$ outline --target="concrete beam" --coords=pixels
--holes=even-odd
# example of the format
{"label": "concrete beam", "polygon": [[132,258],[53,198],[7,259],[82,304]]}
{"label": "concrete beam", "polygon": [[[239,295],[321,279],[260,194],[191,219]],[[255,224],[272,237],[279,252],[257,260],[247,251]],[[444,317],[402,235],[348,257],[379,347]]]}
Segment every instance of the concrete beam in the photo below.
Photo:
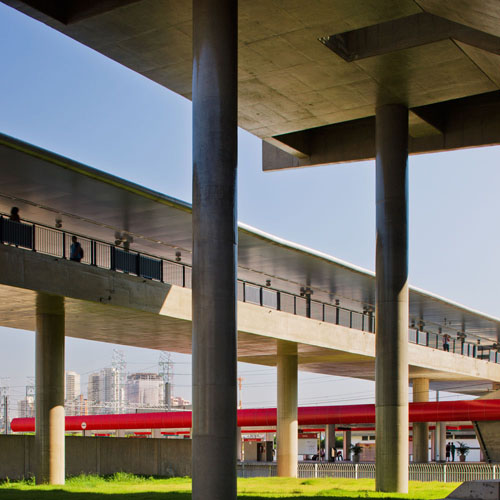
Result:
{"label": "concrete beam", "polygon": [[35,444],[38,467],[36,474],[37,485],[46,483],[61,485],[65,483],[65,423],[64,400],[64,357],[65,349],[64,298],[40,293],[37,295],[36,310],[36,421]]}
{"label": "concrete beam", "polygon": [[[412,108],[410,113],[421,119],[412,118],[410,122],[408,149],[409,154],[416,154],[500,144],[500,90],[483,94]],[[269,171],[375,159],[375,116],[359,119],[276,136],[272,138],[272,144],[263,143],[263,171]],[[274,148],[282,149],[280,154]],[[293,153],[294,149],[300,153]]]}
{"label": "concrete beam", "polygon": [[500,54],[500,38],[490,34],[426,12],[424,12],[354,30],[320,38],[321,42],[331,50],[348,62],[354,61],[449,39],[453,39],[495,54]]}
{"label": "concrete beam", "polygon": [[277,468],[279,477],[297,477],[298,473],[298,419],[297,415],[298,397],[298,383],[297,372],[298,366],[297,345],[289,342],[279,341],[277,343]]}
{"label": "concrete beam", "polygon": [[95,16],[140,0],[73,0],[69,2],[65,0],[51,0],[47,1],[33,0],[24,0],[21,2],[32,8],[32,10],[38,11],[47,16],[67,25],[90,17]]}

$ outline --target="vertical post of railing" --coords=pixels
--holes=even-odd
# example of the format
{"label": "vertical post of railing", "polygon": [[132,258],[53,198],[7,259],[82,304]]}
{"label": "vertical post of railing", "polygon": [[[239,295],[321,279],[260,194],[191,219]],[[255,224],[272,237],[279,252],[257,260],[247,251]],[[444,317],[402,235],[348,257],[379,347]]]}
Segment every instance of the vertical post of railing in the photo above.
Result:
{"label": "vertical post of railing", "polygon": [[297,312],[296,303],[296,297],[294,294],[294,310],[293,312],[295,316]]}
{"label": "vertical post of railing", "polygon": [[35,224],[32,224],[32,250],[36,252],[36,244],[35,240],[36,228]]}
{"label": "vertical post of railing", "polygon": [[415,342],[418,346],[419,343],[419,341],[420,331],[418,330],[416,330],[416,338],[415,336],[416,340]]}
{"label": "vertical post of railing", "polygon": [[335,321],[336,325],[339,325],[340,317],[340,309],[337,305],[336,310],[336,317]]}
{"label": "vertical post of railing", "polygon": [[446,483],[447,481],[447,464],[445,463],[443,467],[443,482]]}
{"label": "vertical post of railing", "polygon": [[276,307],[279,312],[281,309],[281,295],[280,291],[277,291],[276,294]]}
{"label": "vertical post of railing", "polygon": [[184,264],[182,267],[182,286],[185,287],[186,287],[186,267]]}
{"label": "vertical post of railing", "polygon": [[355,466],[355,478],[357,481],[358,477],[358,465],[360,464],[356,463]]}
{"label": "vertical post of railing", "polygon": [[323,303],[322,306],[322,321],[325,322],[325,303]]}
{"label": "vertical post of railing", "polygon": [[97,243],[95,240],[91,240],[91,264],[92,266],[96,266],[97,264]]}
{"label": "vertical post of railing", "polygon": [[361,330],[364,331],[365,318],[365,314],[363,311],[362,316],[362,326]]}
{"label": "vertical post of railing", "polygon": [[246,283],[244,280],[242,283],[242,298],[243,302],[246,302]]}
{"label": "vertical post of railing", "polygon": [[112,270],[116,270],[116,249],[114,246],[110,246],[110,269]]}
{"label": "vertical post of railing", "polygon": [[314,465],[314,478],[318,478],[318,465],[316,462]]}
{"label": "vertical post of railing", "polygon": [[136,255],[136,272],[137,276],[140,276],[141,274],[141,268],[140,270],[141,264],[140,259],[140,255],[138,252]]}
{"label": "vertical post of railing", "polygon": [[160,282],[164,282],[164,260],[162,259],[160,259]]}
{"label": "vertical post of railing", "polygon": [[4,217],[2,216],[0,216],[0,242],[3,243],[4,241],[3,231],[4,227]]}
{"label": "vertical post of railing", "polygon": [[350,316],[349,327],[352,328],[352,324],[353,314],[351,310],[350,312]]}
{"label": "vertical post of railing", "polygon": [[62,258],[65,259],[66,259],[66,234],[63,230],[62,235]]}
{"label": "vertical post of railing", "polygon": [[440,335],[436,334],[436,349],[439,349],[439,336]]}
{"label": "vertical post of railing", "polygon": [[260,286],[259,291],[259,300],[260,306],[263,306],[263,288],[264,287]]}
{"label": "vertical post of railing", "polygon": [[308,293],[307,292],[305,296],[306,304],[306,316],[307,318],[311,318],[311,295]]}
{"label": "vertical post of railing", "polygon": [[426,338],[425,344],[427,348],[428,346],[429,348],[429,332],[425,332]]}

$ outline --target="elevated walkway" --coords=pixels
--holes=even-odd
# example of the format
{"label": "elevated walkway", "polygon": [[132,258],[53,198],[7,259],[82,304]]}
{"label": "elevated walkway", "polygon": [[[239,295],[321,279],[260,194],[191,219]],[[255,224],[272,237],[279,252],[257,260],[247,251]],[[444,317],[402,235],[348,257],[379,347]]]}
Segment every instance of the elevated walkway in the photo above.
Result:
{"label": "elevated walkway", "polygon": [[[66,297],[66,336],[191,354],[191,267],[185,264],[118,248],[112,244],[78,235],[84,249],[84,257],[81,263],[68,261],[70,233],[37,224],[12,222],[3,216],[0,220],[0,268],[5,269],[0,278],[0,325],[28,330],[35,330],[35,300],[37,291]],[[373,316],[369,313],[352,310],[244,281],[238,281],[238,357],[240,361],[271,366],[277,363],[276,340],[284,340],[298,344],[299,369],[311,372],[374,380],[375,342]],[[500,382],[500,358],[495,350],[488,360],[479,357],[479,352],[471,342],[451,342],[449,353],[442,350],[442,336],[412,329],[409,333],[410,378],[426,377],[434,382],[454,383],[464,392],[481,392],[489,389],[492,382]]]}

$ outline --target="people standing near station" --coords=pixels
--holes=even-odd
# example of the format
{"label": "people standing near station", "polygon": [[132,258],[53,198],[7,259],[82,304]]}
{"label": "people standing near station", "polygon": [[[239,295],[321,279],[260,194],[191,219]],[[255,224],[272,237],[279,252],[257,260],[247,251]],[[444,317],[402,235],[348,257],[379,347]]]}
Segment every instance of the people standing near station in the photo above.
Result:
{"label": "people standing near station", "polygon": [[451,447],[450,443],[448,442],[446,446],[446,461],[448,462],[450,461],[450,457]]}
{"label": "people standing near station", "polygon": [[443,337],[443,351],[445,351],[449,352],[449,341],[450,337],[448,334],[444,334]]}
{"label": "people standing near station", "polygon": [[76,236],[72,235],[72,243],[70,249],[70,259],[71,261],[80,262],[83,257],[83,249],[81,245],[78,241]]}
{"label": "people standing near station", "polygon": [[11,208],[10,217],[9,216],[10,221],[16,222],[20,222],[19,209],[19,208],[14,206],[14,207]]}
{"label": "people standing near station", "polygon": [[450,448],[451,455],[451,459],[454,463],[455,459],[455,455],[456,447],[452,441]]}

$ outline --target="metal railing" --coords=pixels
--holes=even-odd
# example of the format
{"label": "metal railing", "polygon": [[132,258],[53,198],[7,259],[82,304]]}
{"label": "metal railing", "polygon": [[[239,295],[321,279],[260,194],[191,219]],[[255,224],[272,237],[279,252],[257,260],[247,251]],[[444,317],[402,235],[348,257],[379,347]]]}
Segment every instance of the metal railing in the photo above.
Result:
{"label": "metal railing", "polygon": [[[494,480],[500,478],[500,464],[475,463],[409,463],[408,475],[409,481],[418,481],[427,482],[431,481],[448,482],[460,482],[474,480]],[[375,479],[376,463],[332,463],[328,462],[306,463],[298,463],[298,478],[322,478]],[[268,462],[259,463],[255,462],[240,462],[237,467],[237,477],[275,477],[277,473],[277,464]]]}
{"label": "metal railing", "polygon": [[[0,243],[10,245],[69,260],[72,238],[76,236],[83,250],[83,256],[81,263],[179,286],[191,288],[192,268],[188,265],[144,253],[122,248],[112,244],[77,234],[26,221],[20,222],[11,221],[8,217],[0,215]],[[237,291],[239,300],[284,312],[371,333],[375,333],[375,318],[371,311],[360,312],[329,303],[313,300],[310,295],[301,296],[242,280],[238,280]],[[449,345],[450,352],[500,363],[500,354],[487,346],[481,346],[468,342],[451,339]],[[409,342],[437,349],[443,349],[443,335],[413,328],[409,328]]]}

